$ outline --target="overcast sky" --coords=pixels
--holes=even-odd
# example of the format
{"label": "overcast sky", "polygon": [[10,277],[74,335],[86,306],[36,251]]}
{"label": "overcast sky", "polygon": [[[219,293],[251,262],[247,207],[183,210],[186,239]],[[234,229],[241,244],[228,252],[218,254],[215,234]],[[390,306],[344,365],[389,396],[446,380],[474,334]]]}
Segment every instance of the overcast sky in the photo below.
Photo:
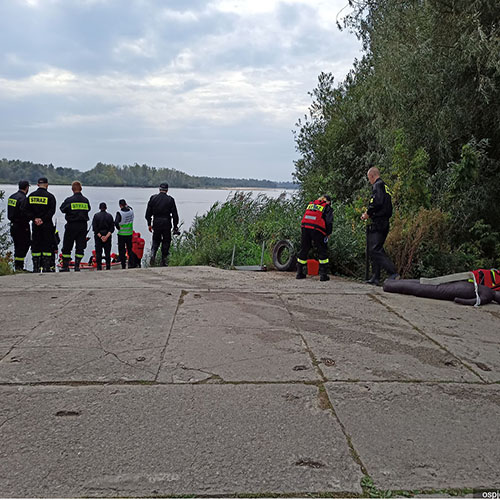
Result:
{"label": "overcast sky", "polygon": [[352,34],[337,29],[335,22],[348,12],[346,0],[0,0],[0,158],[27,160],[87,170],[99,162],[122,164],[145,163],[151,166],[173,168],[195,175],[291,180],[296,154],[292,131],[298,119],[306,113],[312,99],[307,93],[315,87],[320,71],[333,72],[338,83],[344,78],[359,53],[360,44]]}

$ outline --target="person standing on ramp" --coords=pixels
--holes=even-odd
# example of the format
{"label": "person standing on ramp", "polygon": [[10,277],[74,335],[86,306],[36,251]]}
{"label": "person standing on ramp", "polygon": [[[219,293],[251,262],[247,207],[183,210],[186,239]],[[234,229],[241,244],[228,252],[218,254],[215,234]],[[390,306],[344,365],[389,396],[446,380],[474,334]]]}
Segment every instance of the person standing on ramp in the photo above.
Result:
{"label": "person standing on ramp", "polygon": [[373,285],[379,285],[380,278],[382,269],[386,271],[388,275],[388,279],[399,279],[399,275],[394,265],[386,253],[383,247],[389,232],[389,222],[393,212],[391,191],[380,177],[380,170],[376,167],[371,167],[367,173],[367,177],[372,187],[372,196],[367,210],[361,216],[361,220],[366,220],[371,219],[371,223],[368,227],[367,232],[367,248],[372,264],[373,275],[366,282]]}
{"label": "person standing on ramp", "polygon": [[33,263],[33,273],[39,273],[41,269],[45,272],[52,272],[51,267],[54,239],[55,228],[52,219],[56,210],[56,199],[52,193],[48,192],[48,180],[45,176],[38,179],[38,189],[28,195],[25,210],[25,214],[32,222],[32,243],[31,248]]}
{"label": "person standing on ramp", "polygon": [[74,181],[71,186],[73,195],[65,199],[60,208],[61,212],[65,214],[66,221],[65,230],[63,238],[62,254],[63,264],[60,272],[68,272],[71,259],[71,254],[74,244],[75,249],[74,272],[80,272],[80,262],[84,256],[87,240],[87,223],[89,219],[88,214],[91,208],[89,200],[82,194],[82,184],[78,181]]}
{"label": "person standing on ramp", "polygon": [[128,255],[130,269],[130,261],[132,253],[132,239],[133,231],[134,211],[127,203],[125,199],[119,199],[119,206],[120,210],[116,213],[115,220],[115,226],[118,231],[118,248],[120,261],[122,269],[126,269],[127,265],[127,253]]}
{"label": "person standing on ramp", "polygon": [[162,183],[159,187],[159,193],[151,197],[148,203],[145,217],[147,222],[149,231],[153,233],[150,265],[154,265],[157,252],[161,243],[161,266],[168,266],[167,262],[171,241],[171,231],[173,222],[174,234],[180,234],[178,229],[179,219],[175,201],[168,193],[168,183]]}
{"label": "person standing on ramp", "polygon": [[19,190],[8,198],[8,205],[7,216],[10,222],[10,231],[14,245],[14,261],[15,271],[23,271],[25,259],[31,244],[31,232],[28,218],[24,212],[30,183],[26,180],[21,180],[18,185]]}

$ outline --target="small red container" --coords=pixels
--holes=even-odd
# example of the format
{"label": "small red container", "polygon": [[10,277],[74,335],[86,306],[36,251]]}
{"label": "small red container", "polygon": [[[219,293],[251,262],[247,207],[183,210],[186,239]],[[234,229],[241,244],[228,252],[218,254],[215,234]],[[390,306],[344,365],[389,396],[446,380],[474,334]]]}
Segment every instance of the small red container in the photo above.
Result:
{"label": "small red container", "polygon": [[310,275],[315,276],[319,274],[319,261],[314,259],[308,259],[307,262],[307,274]]}

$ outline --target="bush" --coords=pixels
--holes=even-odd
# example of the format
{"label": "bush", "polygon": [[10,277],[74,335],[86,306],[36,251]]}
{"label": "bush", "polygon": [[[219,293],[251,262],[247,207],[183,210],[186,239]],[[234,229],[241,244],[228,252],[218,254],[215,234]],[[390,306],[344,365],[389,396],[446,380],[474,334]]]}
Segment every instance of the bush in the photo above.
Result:
{"label": "bush", "polygon": [[[2,209],[0,212],[0,275],[10,274],[13,272],[11,264],[11,254],[9,251],[10,243],[8,231],[5,224],[5,213]],[[4,192],[0,190],[0,200],[4,198]]]}
{"label": "bush", "polygon": [[171,250],[170,265],[206,265],[226,268],[230,267],[234,247],[234,265],[253,265],[260,264],[263,243],[265,244],[264,263],[268,266],[272,266],[272,250],[275,243],[281,239],[291,239],[297,247],[300,240],[300,223],[301,211],[297,198],[287,199],[284,194],[277,198],[270,198],[262,194],[254,199],[250,193],[237,192],[224,203],[216,202],[205,215],[196,217],[191,229],[175,240]]}

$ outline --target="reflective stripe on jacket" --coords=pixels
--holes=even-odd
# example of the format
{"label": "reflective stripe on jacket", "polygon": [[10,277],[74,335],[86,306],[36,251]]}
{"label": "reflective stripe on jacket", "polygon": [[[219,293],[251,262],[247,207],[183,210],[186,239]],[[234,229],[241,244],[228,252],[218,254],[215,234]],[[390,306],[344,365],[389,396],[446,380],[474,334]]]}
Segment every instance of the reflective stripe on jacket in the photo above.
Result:
{"label": "reflective stripe on jacket", "polygon": [[119,226],[118,235],[123,236],[132,236],[133,232],[133,228],[134,212],[129,206],[127,211],[123,211],[125,210],[120,209],[119,213],[122,219],[118,222]]}
{"label": "reflective stripe on jacket", "polygon": [[328,205],[326,201],[316,200],[308,204],[307,208],[301,222],[301,227],[306,228],[314,229],[319,231],[326,236],[327,233],[326,228],[326,224],[325,220],[323,216],[326,206]]}

